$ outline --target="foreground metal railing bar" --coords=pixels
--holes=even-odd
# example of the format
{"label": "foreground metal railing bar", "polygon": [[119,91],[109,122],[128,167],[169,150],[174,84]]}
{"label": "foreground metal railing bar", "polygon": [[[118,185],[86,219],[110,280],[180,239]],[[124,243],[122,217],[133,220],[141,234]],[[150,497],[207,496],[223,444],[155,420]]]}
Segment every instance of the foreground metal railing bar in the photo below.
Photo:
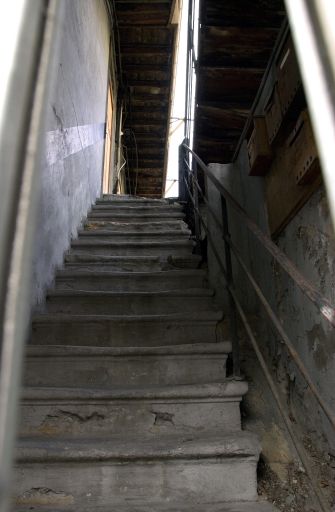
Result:
{"label": "foreground metal railing bar", "polygon": [[328,197],[328,201],[333,223],[335,230],[335,181],[334,177],[335,159],[335,34],[334,26],[335,12],[335,0],[285,0],[286,9],[298,58],[301,73],[321,162],[324,180]]}
{"label": "foreground metal railing bar", "polygon": [[[18,53],[16,65],[21,71],[25,69],[24,63],[36,67],[36,71],[32,77],[24,73],[14,76],[14,80],[20,78],[28,89],[27,94],[28,110],[24,109],[15,95],[16,87],[12,88],[14,99],[10,102],[6,118],[7,126],[19,117],[23,110],[28,120],[24,139],[14,137],[5,149],[20,155],[16,195],[17,207],[14,224],[9,216],[4,219],[12,230],[13,243],[10,247],[10,264],[7,274],[1,273],[1,279],[6,279],[6,291],[4,306],[0,376],[0,512],[6,512],[10,506],[11,473],[14,456],[14,448],[17,425],[17,414],[22,370],[24,346],[29,325],[30,305],[30,282],[32,271],[33,244],[36,231],[39,190],[38,184],[40,167],[39,161],[43,136],[46,99],[52,75],[53,63],[51,56],[56,50],[59,34],[62,29],[62,19],[63,3],[58,0],[43,0],[30,3],[28,0],[23,4],[25,21],[20,38],[25,50]],[[16,169],[7,166],[3,169],[8,179],[12,179]],[[6,191],[0,190],[1,200]],[[33,22],[34,30],[31,30]]]}
{"label": "foreground metal railing bar", "polygon": [[[308,385],[312,384],[311,391],[317,393],[316,398],[321,398],[322,404],[319,402],[330,421],[335,427],[335,421],[333,413],[325,403],[312,382],[303,364],[282,327],[260,289],[242,260],[238,250],[231,241],[224,228],[217,216],[213,211],[204,195],[194,173],[185,159],[184,161],[185,165],[184,169],[188,168],[188,180],[185,174],[183,181],[189,197],[194,209],[195,214],[206,233],[210,245],[224,278],[227,290],[234,303],[234,307],[239,315],[258,360],[269,386],[296,451],[305,470],[310,480],[313,492],[323,512],[332,512],[325,498],[314,477],[314,472],[307,457],[305,449],[295,434],[290,418],[279,394],[275,383],[272,377],[242,306],[238,298],[237,294],[227,270],[227,260],[225,266],[212,238],[210,231],[199,210],[194,195],[196,189],[205,198],[207,207],[219,227],[223,232],[223,237],[225,241],[232,249],[237,260],[242,266],[250,280],[251,283],[255,285],[255,291],[260,298],[268,313],[272,320],[272,316],[280,326],[284,342],[288,341],[293,350],[292,355],[293,359],[298,358],[300,363],[299,368],[304,370],[303,375],[308,377],[309,380]],[[222,208],[223,216],[226,212],[226,208]],[[232,340],[233,344],[239,341],[238,340]]]}

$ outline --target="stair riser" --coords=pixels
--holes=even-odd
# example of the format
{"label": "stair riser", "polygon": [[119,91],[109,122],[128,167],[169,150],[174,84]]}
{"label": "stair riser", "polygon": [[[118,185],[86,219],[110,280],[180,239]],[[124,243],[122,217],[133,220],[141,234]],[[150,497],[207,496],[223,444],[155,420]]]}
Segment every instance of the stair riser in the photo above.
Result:
{"label": "stair riser", "polygon": [[96,230],[107,230],[113,232],[131,232],[135,231],[139,233],[144,232],[153,232],[153,233],[165,230],[174,230],[188,233],[189,231],[186,223],[182,221],[177,220],[173,222],[166,221],[164,222],[126,223],[101,221],[95,220],[96,221],[86,222],[84,226],[85,230],[92,232]]}
{"label": "stair riser", "polygon": [[173,213],[165,213],[139,214],[109,213],[101,211],[103,212],[96,212],[88,214],[87,218],[87,222],[89,223],[97,221],[114,222],[132,224],[142,223],[142,224],[159,222],[163,224],[172,222],[170,220],[180,221],[184,221],[185,215],[179,212]]}
{"label": "stair riser", "polygon": [[120,234],[112,232],[108,234],[92,234],[91,232],[88,234],[80,234],[78,239],[72,242],[72,248],[76,248],[88,242],[93,244],[94,243],[98,244],[103,243],[126,243],[135,244],[139,242],[141,243],[180,242],[190,240],[190,234],[181,232],[172,234],[167,234],[155,233],[151,235],[135,234]]}
{"label": "stair riser", "polygon": [[113,194],[103,194],[103,196],[98,199],[96,203],[107,201],[114,203],[112,204],[118,203],[116,204],[123,203],[140,204],[145,203],[160,204],[169,204],[169,202],[166,198],[149,199],[146,197],[142,197],[138,196],[136,197],[129,195],[125,194],[121,195]]}
{"label": "stair riser", "polygon": [[160,271],[166,269],[166,264],[158,262],[146,262],[134,263],[125,261],[116,263],[92,262],[90,261],[85,264],[84,262],[80,263],[66,263],[65,270],[97,272],[101,271],[108,272],[143,272]]}
{"label": "stair riser", "polygon": [[66,270],[76,270],[92,272],[154,272],[168,270],[173,270],[185,268],[193,269],[196,268],[197,261],[189,260],[189,266],[186,266],[188,262],[186,259],[183,267],[173,266],[165,261],[164,260],[152,262],[150,260],[139,262],[124,261],[109,263],[98,259],[98,261],[94,262],[89,259],[87,262],[78,262],[76,263],[66,262],[65,267]]}
{"label": "stair riser", "polygon": [[223,381],[226,374],[226,354],[215,354],[211,356],[201,355],[174,356],[102,357],[31,357],[27,359],[24,383],[29,386],[68,387],[111,389],[111,387],[150,386],[158,385],[197,384]]}
{"label": "stair riser", "polygon": [[111,200],[107,198],[103,198],[105,199],[100,199],[96,201],[96,205],[114,206],[125,207],[139,207],[137,206],[146,207],[163,207],[165,208],[169,206],[169,202],[162,200],[140,200],[142,201],[136,200]]}
{"label": "stair riser", "polygon": [[20,436],[38,435],[55,437],[60,436],[109,436],[119,434],[123,435],[172,434],[181,431],[190,433],[220,429],[223,432],[240,431],[240,414],[238,401],[232,402],[178,400],[178,402],[168,401],[146,401],[99,402],[83,403],[62,401],[40,402],[24,402],[21,408],[21,417]]}
{"label": "stair riser", "polygon": [[[40,503],[52,506],[70,504],[78,507],[91,505],[93,510],[96,506],[109,505],[118,499],[142,501],[153,500],[163,503],[176,501],[187,502],[195,501],[200,503],[256,500],[256,463],[253,459],[236,458],[232,459],[218,459],[162,461],[123,463],[102,462],[72,463],[47,463],[41,464],[27,463],[18,468],[15,474],[17,505],[35,506]],[[53,491],[49,493],[49,503],[45,492],[42,493],[42,501],[38,497],[37,488],[47,488]],[[33,490],[33,498],[29,500],[29,490]]]}
{"label": "stair riser", "polygon": [[98,322],[89,322],[84,320],[80,323],[69,322],[47,323],[33,323],[32,341],[36,344],[53,345],[113,346],[117,347],[174,345],[188,343],[194,343],[222,341],[216,332],[217,321],[210,321],[177,323],[167,321],[153,322],[135,321],[124,323],[117,321],[102,320]]}
{"label": "stair riser", "polygon": [[151,259],[146,257],[142,258],[123,258],[115,259],[108,257],[103,257],[95,255],[82,254],[77,256],[69,255],[65,258],[65,266],[66,270],[71,270],[106,271],[122,271],[153,272],[166,270],[187,269],[196,269],[199,265],[199,258],[190,255],[174,262],[162,258],[156,257]]}
{"label": "stair riser", "polygon": [[71,254],[76,255],[86,253],[98,255],[115,256],[157,256],[166,257],[170,256],[179,257],[187,256],[191,253],[193,244],[190,242],[184,245],[174,245],[172,242],[171,245],[147,245],[142,246],[138,245],[131,246],[123,245],[111,245],[103,246],[98,244],[94,245],[86,244],[88,245],[74,246],[71,249]]}
{"label": "stair riser", "polygon": [[98,213],[115,214],[144,215],[160,215],[165,214],[171,217],[178,215],[183,215],[183,210],[181,206],[161,205],[156,206],[148,204],[146,205],[133,205],[98,204],[95,206],[93,206],[89,215]]}
{"label": "stair riser", "polygon": [[122,291],[126,292],[133,291],[168,291],[181,289],[200,288],[205,287],[207,283],[207,279],[200,271],[198,276],[164,276],[164,274],[157,276],[149,276],[145,275],[141,276],[136,275],[132,276],[130,275],[119,276],[116,274],[112,276],[96,275],[89,277],[77,275],[77,277],[61,278],[56,279],[56,290],[69,290],[114,291]]}
{"label": "stair riser", "polygon": [[49,297],[46,304],[46,310],[48,313],[89,314],[130,314],[134,315],[149,314],[163,314],[185,312],[208,311],[215,308],[213,302],[210,298],[194,297],[171,297],[140,296],[134,297],[126,295],[127,296],[107,297],[71,297],[67,296],[61,297]]}

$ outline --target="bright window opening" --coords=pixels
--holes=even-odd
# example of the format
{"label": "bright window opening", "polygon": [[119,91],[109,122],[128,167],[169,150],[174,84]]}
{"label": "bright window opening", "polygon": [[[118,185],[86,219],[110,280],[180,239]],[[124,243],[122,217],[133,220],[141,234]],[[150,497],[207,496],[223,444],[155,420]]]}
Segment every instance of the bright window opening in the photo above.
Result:
{"label": "bright window opening", "polygon": [[[197,60],[199,5],[199,0],[183,0],[182,12],[177,41],[176,58],[176,64],[173,88],[172,104],[169,128],[168,160],[165,191],[164,197],[178,197],[179,193],[178,170],[178,149],[185,136],[185,110],[186,88],[187,53],[188,25],[188,14],[189,4],[194,2],[194,11],[195,27],[193,40],[194,50],[194,56]],[[195,101],[196,79],[194,66],[193,65],[192,74],[191,122],[190,129],[190,144],[193,148],[193,134]]]}

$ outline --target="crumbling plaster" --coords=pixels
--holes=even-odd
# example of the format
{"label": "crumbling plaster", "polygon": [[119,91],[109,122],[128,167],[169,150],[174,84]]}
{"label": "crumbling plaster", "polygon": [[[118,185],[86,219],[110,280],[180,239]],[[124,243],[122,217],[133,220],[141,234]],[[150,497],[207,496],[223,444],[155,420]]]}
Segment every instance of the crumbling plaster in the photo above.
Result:
{"label": "crumbling plaster", "polygon": [[[233,242],[237,245],[248,267],[252,272],[275,312],[278,316],[313,380],[326,401],[335,409],[335,340],[334,331],[313,305],[278,265],[274,263],[252,234],[248,230],[233,209],[228,205],[229,224]],[[295,365],[288,356],[284,346],[265,314],[243,271],[234,259],[234,281],[241,301],[248,314],[259,316],[258,330],[261,334],[259,341],[266,353],[275,378],[285,393],[290,414],[301,423],[306,433],[313,435],[322,444],[325,440],[331,450],[335,450],[334,434],[326,418],[313,397]],[[277,241],[278,245],[300,270],[303,275],[333,303],[335,302],[335,248],[334,237],[324,188],[320,187],[281,233]],[[244,145],[235,164],[220,165],[210,164],[210,169],[245,209],[251,218],[268,234],[268,229],[263,177],[248,177],[248,166],[246,146]],[[227,303],[223,280],[213,254],[209,247],[209,269],[210,281],[226,309]],[[220,216],[220,201],[219,194],[213,185],[207,179],[207,191],[210,203]],[[211,231],[220,252],[224,254],[222,238],[219,232],[212,224]]]}

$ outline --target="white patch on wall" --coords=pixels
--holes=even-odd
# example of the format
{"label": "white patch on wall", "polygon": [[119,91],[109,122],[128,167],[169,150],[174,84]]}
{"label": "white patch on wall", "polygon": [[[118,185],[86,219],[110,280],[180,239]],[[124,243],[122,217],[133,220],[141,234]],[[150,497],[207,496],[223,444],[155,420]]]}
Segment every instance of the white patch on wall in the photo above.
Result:
{"label": "white patch on wall", "polygon": [[105,137],[105,123],[100,123],[96,124],[93,124],[77,126],[47,132],[45,140],[45,162],[47,166],[51,166],[57,162],[83,150],[88,147],[94,145]]}

